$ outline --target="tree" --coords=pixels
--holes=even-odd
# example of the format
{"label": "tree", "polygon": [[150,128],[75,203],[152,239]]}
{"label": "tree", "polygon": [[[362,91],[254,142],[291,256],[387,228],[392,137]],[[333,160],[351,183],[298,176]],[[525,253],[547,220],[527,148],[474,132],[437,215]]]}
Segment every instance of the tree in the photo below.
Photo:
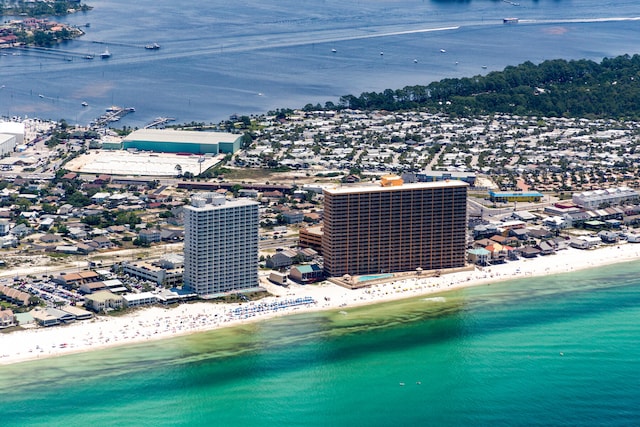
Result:
{"label": "tree", "polygon": [[43,203],[41,206],[44,213],[51,214],[58,212],[57,211],[56,207],[51,204],[47,203]]}

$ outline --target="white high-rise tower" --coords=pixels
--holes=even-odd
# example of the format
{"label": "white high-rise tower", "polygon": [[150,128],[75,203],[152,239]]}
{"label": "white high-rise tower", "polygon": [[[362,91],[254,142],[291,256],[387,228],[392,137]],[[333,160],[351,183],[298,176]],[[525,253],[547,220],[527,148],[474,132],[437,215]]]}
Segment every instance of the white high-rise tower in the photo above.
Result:
{"label": "white high-rise tower", "polygon": [[185,206],[184,218],[185,228],[184,251],[184,285],[202,297],[208,298],[231,292],[249,289],[258,287],[258,233],[259,219],[258,202],[247,199],[226,200],[224,196],[213,193],[202,193],[194,195],[190,206]]}

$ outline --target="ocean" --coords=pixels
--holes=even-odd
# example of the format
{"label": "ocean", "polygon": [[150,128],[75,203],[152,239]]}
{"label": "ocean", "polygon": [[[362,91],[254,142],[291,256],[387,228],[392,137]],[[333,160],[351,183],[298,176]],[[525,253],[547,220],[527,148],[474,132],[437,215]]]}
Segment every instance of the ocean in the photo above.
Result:
{"label": "ocean", "polygon": [[[140,127],[161,116],[175,118],[177,123],[197,122],[216,123],[233,115],[261,114],[278,108],[298,108],[310,103],[338,102],[340,96],[427,83],[444,78],[473,76],[528,61],[538,63],[548,59],[592,59],[637,53],[640,9],[636,1],[562,0],[523,0],[518,2],[482,0],[370,0],[366,1],[310,0],[247,0],[239,2],[210,1],[205,4],[170,0],[87,0],[94,10],[53,19],[77,25],[91,24],[83,37],[48,49],[3,49],[0,58],[0,116],[24,116],[66,120],[72,124],[87,124],[113,105],[133,107],[137,110],[114,125]],[[506,17],[519,17],[520,23],[508,26],[501,22]],[[112,58],[102,60],[98,55],[108,48]],[[159,50],[146,50],[145,45],[158,42]]]}
{"label": "ocean", "polygon": [[[295,316],[184,337],[0,367],[0,423],[4,426],[181,426],[248,426],[527,425],[638,425],[640,385],[640,262],[568,274],[519,280],[373,306]],[[269,110],[337,100],[342,95],[427,83],[441,78],[478,75],[529,60],[535,63],[548,59],[593,59],[638,53],[639,7],[635,1],[558,0],[520,1],[373,0],[367,1],[297,0],[192,3],[172,0],[90,0],[93,11],[60,19],[75,24],[90,23],[85,36],[48,51],[2,51],[0,58],[0,115],[62,119],[85,125],[113,104],[137,108],[119,124],[140,127],[159,116],[172,117],[178,122],[225,120],[230,114],[259,114]],[[82,58],[108,48],[113,56],[107,60]],[[503,17],[519,17],[518,25],[502,25]],[[144,50],[144,44],[159,42],[160,50]]]}
{"label": "ocean", "polygon": [[259,426],[290,425],[301,426],[476,425],[553,426],[576,425],[628,426],[640,424],[640,339],[640,261],[572,273],[504,282],[394,302],[339,311],[299,315],[171,339],[0,367],[0,412],[3,426],[192,426]]}

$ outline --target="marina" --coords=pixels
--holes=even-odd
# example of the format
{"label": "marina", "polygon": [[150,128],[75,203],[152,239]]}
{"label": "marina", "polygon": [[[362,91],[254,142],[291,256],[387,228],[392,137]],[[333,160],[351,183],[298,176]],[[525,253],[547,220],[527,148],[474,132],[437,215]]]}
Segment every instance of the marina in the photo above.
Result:
{"label": "marina", "polygon": [[111,123],[119,121],[120,119],[128,114],[135,112],[135,107],[126,107],[112,106],[106,109],[106,113],[102,115],[95,120],[90,123],[93,127],[104,127]]}

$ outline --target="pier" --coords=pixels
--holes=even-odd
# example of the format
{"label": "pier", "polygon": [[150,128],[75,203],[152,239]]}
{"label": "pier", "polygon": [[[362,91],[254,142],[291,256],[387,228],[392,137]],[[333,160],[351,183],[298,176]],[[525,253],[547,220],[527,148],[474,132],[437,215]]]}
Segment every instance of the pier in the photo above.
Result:
{"label": "pier", "polygon": [[131,107],[124,107],[112,106],[107,109],[105,114],[104,114],[91,123],[93,127],[103,127],[112,122],[116,122],[126,115],[130,113],[135,112],[135,108]]}
{"label": "pier", "polygon": [[174,118],[164,117],[160,117],[156,118],[150,123],[144,126],[144,129],[155,128],[155,127],[163,125],[167,123],[175,120]]}

